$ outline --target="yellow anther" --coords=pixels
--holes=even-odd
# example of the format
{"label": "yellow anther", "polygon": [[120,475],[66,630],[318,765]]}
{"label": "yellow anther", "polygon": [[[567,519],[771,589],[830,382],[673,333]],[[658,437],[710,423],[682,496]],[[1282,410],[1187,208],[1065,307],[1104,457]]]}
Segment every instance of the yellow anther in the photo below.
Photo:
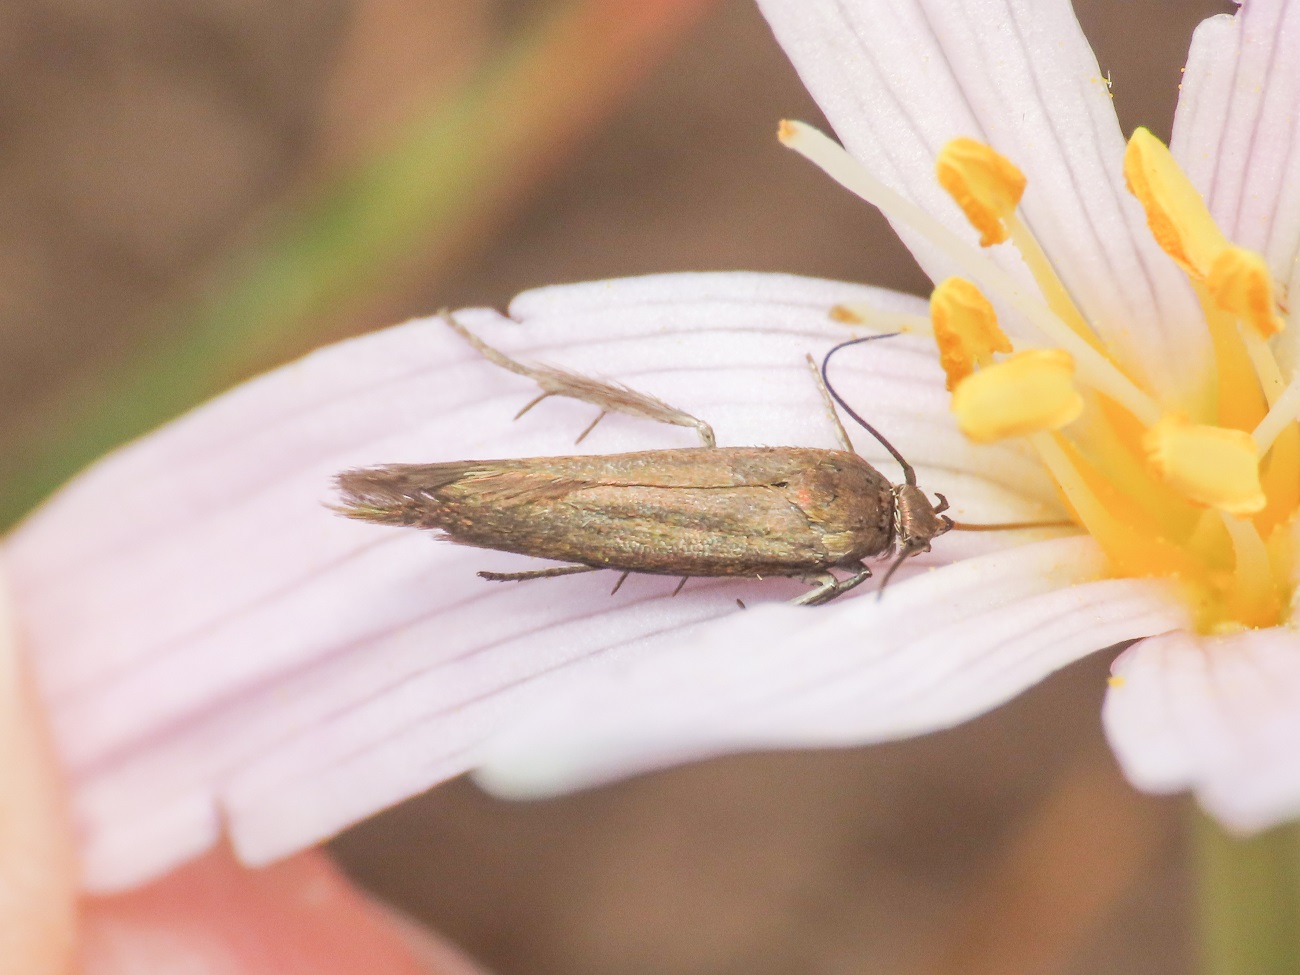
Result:
{"label": "yellow anther", "polygon": [[1137,128],[1129,140],[1124,159],[1124,173],[1128,187],[1145,209],[1149,228],[1159,246],[1196,280],[1205,280],[1215,259],[1229,244],[1209,213],[1202,197],[1173,158],[1167,147],[1145,128]]}
{"label": "yellow anther", "polygon": [[1256,445],[1250,434],[1236,429],[1193,424],[1182,416],[1168,415],[1146,431],[1142,443],[1152,466],[1169,485],[1195,503],[1235,515],[1255,514],[1265,507],[1267,500],[1261,486]]}
{"label": "yellow anther", "polygon": [[998,325],[996,314],[991,304],[974,284],[964,279],[953,277],[944,280],[934,290],[931,297],[931,321],[940,356],[940,363],[945,372],[947,389],[952,392],[959,381],[970,375],[976,366],[991,366],[994,352],[1009,353],[1012,349],[1011,343]]}
{"label": "yellow anther", "polygon": [[1230,244],[1217,257],[1211,266],[1206,285],[1218,306],[1254,328],[1259,335],[1268,337],[1282,330],[1284,322],[1277,312],[1271,275],[1261,255]]}
{"label": "yellow anther", "polygon": [[952,139],[942,148],[936,163],[938,181],[964,212],[968,220],[981,234],[980,246],[987,247],[1007,239],[1008,232],[1003,222],[1017,207],[1025,189],[1026,177],[1014,164],[985,144],[969,138]]}
{"label": "yellow anther", "polygon": [[1085,403],[1073,383],[1074,361],[1068,353],[1057,349],[1035,349],[1022,352],[970,375],[956,385],[951,404],[959,427],[974,442],[985,443],[1036,432],[1060,429],[1079,417]]}

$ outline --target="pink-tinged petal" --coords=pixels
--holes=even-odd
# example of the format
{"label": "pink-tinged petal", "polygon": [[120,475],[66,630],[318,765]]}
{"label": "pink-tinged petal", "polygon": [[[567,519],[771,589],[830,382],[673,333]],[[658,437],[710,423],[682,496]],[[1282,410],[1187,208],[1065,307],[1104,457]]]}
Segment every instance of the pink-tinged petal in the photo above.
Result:
{"label": "pink-tinged petal", "polygon": [[1106,732],[1128,777],[1138,788],[1159,792],[1193,790],[1205,809],[1229,827],[1248,833],[1295,818],[1300,810],[1300,634],[1288,627],[1217,636],[1172,633],[1146,640],[1128,649],[1114,664],[1115,682],[1108,692],[1103,712]]}
{"label": "pink-tinged petal", "polygon": [[569,682],[531,720],[507,731],[489,746],[479,778],[491,788],[510,795],[536,795],[576,788],[629,772],[738,749],[857,745],[938,730],[985,712],[1087,653],[1133,638],[1186,625],[1186,612],[1165,584],[1147,580],[1100,580],[1105,560],[1092,539],[1070,538],[1040,542],[919,573],[882,599],[841,600],[810,616],[788,606],[763,606],[728,622],[725,629],[708,622],[668,640],[653,636]]}
{"label": "pink-tinged petal", "polygon": [[[100,891],[139,883],[210,847],[225,830],[248,863],[280,857],[467,768],[480,740],[517,718],[524,700],[614,648],[736,613],[736,596],[755,606],[803,591],[793,582],[693,582],[671,600],[672,579],[634,578],[612,599],[609,572],[517,585],[487,584],[473,575],[479,569],[514,570],[536,561],[435,542],[417,532],[349,522],[325,508],[337,470],[376,463],[596,452],[695,445],[693,432],[624,417],[607,417],[578,449],[572,439],[594,416],[590,405],[552,398],[515,423],[510,417],[537,392],[533,383],[490,365],[440,322],[415,322],[320,351],[228,394],[94,466],[18,529],[1,552],[15,593],[18,620],[70,779],[87,883]],[[868,288],[777,275],[672,275],[523,294],[511,309],[517,323],[485,309],[463,313],[460,320],[511,353],[626,382],[712,421],[722,444],[835,445],[831,425],[804,361],[846,334],[826,314],[836,302],[867,302],[900,312],[924,311],[919,300]],[[924,487],[949,492],[959,518],[978,522],[1053,516],[1055,493],[1038,466],[1012,447],[972,449],[954,429],[931,350],[919,339],[903,337],[848,350],[832,369],[838,387],[914,460]],[[1010,534],[953,535],[940,539],[930,564],[1015,544]],[[856,440],[869,458],[884,454],[861,433]]]}
{"label": "pink-tinged petal", "polygon": [[1231,240],[1263,254],[1279,283],[1288,284],[1300,246],[1300,66],[1294,54],[1300,47],[1300,6],[1281,0],[1247,0],[1235,16],[1219,15],[1202,23],[1195,32],[1182,84],[1170,147],[1197,187],[1203,192],[1213,215]]}
{"label": "pink-tinged petal", "polygon": [[18,649],[7,583],[0,575],[0,974],[16,975],[71,972],[77,939],[77,868],[56,758],[43,725],[41,710]]}
{"label": "pink-tinged petal", "polygon": [[[970,136],[990,143],[1024,170],[1029,180],[1021,209],[1073,296],[1107,342],[1131,368],[1145,371],[1155,388],[1170,394],[1197,384],[1210,354],[1197,308],[1182,276],[1151,240],[1141,209],[1126,191],[1122,174],[1124,145],[1105,82],[1067,0],[759,0],[775,34],[846,147],[875,174],[973,241],[975,236],[936,181],[933,162],[944,143],[957,136]],[[903,228],[896,228],[934,281],[952,272],[946,262]],[[1011,266],[1019,263],[1004,245],[992,252]]]}
{"label": "pink-tinged petal", "polygon": [[[319,852],[308,852],[264,870],[242,868],[225,849],[219,849],[145,889],[110,898],[92,898],[83,902],[79,975],[153,975],[158,972],[191,975],[437,975],[481,975],[483,971],[433,935],[367,897]],[[67,970],[10,967],[3,971],[30,975]]]}

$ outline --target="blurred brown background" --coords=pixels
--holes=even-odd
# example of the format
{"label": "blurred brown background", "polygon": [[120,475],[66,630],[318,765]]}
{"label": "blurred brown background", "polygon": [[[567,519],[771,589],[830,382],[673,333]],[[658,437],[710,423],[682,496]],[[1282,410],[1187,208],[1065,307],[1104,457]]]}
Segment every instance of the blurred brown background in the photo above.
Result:
{"label": "blurred brown background", "polygon": [[[950,732],[893,745],[832,753],[744,756],[664,773],[557,801],[519,806],[494,801],[460,781],[355,828],[333,846],[348,871],[381,896],[451,936],[499,973],[1096,972],[1183,973],[1191,968],[1181,802],[1138,798],[1121,782],[1100,736],[1098,717],[1107,659],[1080,664],[1001,711]],[[325,2],[10,0],[0,6],[0,453],[30,436],[83,384],[167,337],[171,310],[203,294],[224,258],[255,241],[335,174],[377,150],[411,113],[444,95],[558,6],[541,0],[329,0]],[[501,201],[478,215],[452,244],[419,252],[314,335],[283,340],[252,369],[334,337],[447,306],[505,303],[518,290],[547,283],[666,270],[721,269],[781,270],[924,290],[925,282],[880,220],[774,141],[778,118],[821,119],[749,2],[705,3],[627,72],[640,75],[630,96],[602,107],[599,122],[525,166]],[[1080,0],[1077,11],[1113,84],[1124,130],[1143,123],[1166,137],[1190,27],[1227,5],[1209,0]]]}

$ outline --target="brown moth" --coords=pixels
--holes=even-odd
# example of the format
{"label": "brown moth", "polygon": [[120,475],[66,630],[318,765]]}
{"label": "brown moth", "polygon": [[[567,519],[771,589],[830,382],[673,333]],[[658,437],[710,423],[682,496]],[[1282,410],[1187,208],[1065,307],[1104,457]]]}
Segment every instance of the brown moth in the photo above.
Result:
{"label": "brown moth", "polygon": [[[607,413],[619,412],[695,428],[706,446],[604,455],[386,465],[345,471],[337,476],[341,513],[360,520],[434,530],[455,543],[557,560],[562,566],[510,573],[478,572],[489,581],[514,581],[609,569],[623,572],[615,591],[630,572],[682,577],[678,591],[689,577],[797,577],[816,587],[793,602],[813,606],[828,602],[872,577],[865,559],[894,556],[885,583],[906,557],[929,550],[931,540],[954,527],[941,494],[936,505],[916,486],[914,470],[879,433],[851,410],[826,382],[826,364],[837,349],[883,335],[843,342],[828,353],[819,371],[809,358],[845,450],[794,447],[716,447],[710,425],[643,393],[550,367],[520,364],[477,338],[447,313],[442,318],[491,362],[536,381],[544,392],[518,412],[517,418],[548,396],[561,395],[593,403],[601,412],[578,441]],[[877,438],[902,466],[906,483],[896,486],[854,452],[834,409],[835,401]]]}

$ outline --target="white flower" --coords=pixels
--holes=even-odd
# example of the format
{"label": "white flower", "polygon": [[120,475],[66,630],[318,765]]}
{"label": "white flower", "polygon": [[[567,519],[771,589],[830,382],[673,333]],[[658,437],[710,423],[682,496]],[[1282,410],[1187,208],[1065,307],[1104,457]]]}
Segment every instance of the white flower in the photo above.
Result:
{"label": "white flower", "polygon": [[[1118,660],[1103,717],[1116,752],[1133,782],[1149,790],[1191,790],[1227,825],[1249,830],[1300,814],[1300,638],[1293,629],[1291,517],[1300,497],[1300,441],[1287,392],[1300,323],[1258,339],[1156,244],[1124,178],[1125,145],[1094,58],[1065,0],[763,0],[767,17],[852,158],[803,129],[786,128],[787,140],[882,205],[933,280],[970,277],[990,299],[1016,348],[1063,346],[1071,351],[1083,407],[1012,438],[985,406],[957,407],[962,425],[997,441],[977,446],[958,430],[932,339],[914,334],[846,353],[834,364],[838,389],[910,458],[923,488],[949,496],[962,523],[1060,518],[1064,496],[1089,534],[1046,530],[945,536],[901,571],[882,601],[865,591],[813,610],[786,606],[798,582],[695,580],[672,599],[673,579],[634,577],[611,599],[605,573],[505,586],[481,582],[474,570],[528,567],[528,559],[431,542],[416,532],[347,522],[323,508],[334,471],[365,464],[567,453],[592,408],[554,398],[513,424],[533,387],[489,365],[441,325],[420,321],[330,348],[247,385],[99,464],[22,526],[2,550],[22,639],[32,658],[70,778],[89,887],[113,890],[157,874],[212,845],[225,830],[247,862],[264,862],[328,836],[358,819],[468,768],[507,793],[550,791],[732,749],[860,744],[946,727],[993,707],[1085,653],[1143,637]],[[846,336],[829,312],[844,305],[885,322],[927,320],[924,301],[860,286],[771,275],[703,273],[550,288],[519,296],[505,316],[473,309],[459,318],[504,351],[627,383],[712,422],[721,445],[835,445],[833,430],[802,358]],[[1171,146],[1226,238],[1258,255],[1281,296],[1295,279],[1300,235],[1300,68],[1300,4],[1252,0],[1234,17],[1213,17],[1196,32]],[[986,251],[935,176],[935,160],[956,136],[991,145],[1027,176],[1020,236]],[[612,416],[581,447],[592,453],[694,444],[691,432]],[[1261,484],[1242,442],[1205,431],[1260,420],[1263,390],[1273,404]],[[1208,472],[1183,459],[1220,440],[1225,463]],[[986,353],[972,378],[1000,393],[999,363]],[[858,433],[860,452],[895,477],[884,450]],[[1072,315],[1093,331],[1095,352],[1069,328]],[[1064,287],[1056,294],[1034,240]],[[1120,404],[1103,413],[1098,390]]]}

